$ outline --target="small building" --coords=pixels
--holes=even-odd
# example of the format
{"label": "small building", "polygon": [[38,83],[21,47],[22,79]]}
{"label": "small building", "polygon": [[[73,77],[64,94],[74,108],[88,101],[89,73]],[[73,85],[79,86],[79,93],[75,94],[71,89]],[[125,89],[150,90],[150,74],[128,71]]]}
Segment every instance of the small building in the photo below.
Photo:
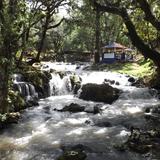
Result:
{"label": "small building", "polygon": [[125,61],[127,56],[126,53],[127,53],[126,51],[130,49],[128,48],[127,47],[115,42],[112,43],[103,47],[102,46],[102,50],[101,61],[105,63],[112,63],[116,61]]}

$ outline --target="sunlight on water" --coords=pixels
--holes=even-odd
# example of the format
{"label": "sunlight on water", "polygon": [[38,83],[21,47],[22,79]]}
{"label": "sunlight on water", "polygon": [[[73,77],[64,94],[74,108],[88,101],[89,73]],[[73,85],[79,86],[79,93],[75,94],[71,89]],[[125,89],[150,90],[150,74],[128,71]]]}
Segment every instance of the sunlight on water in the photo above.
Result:
{"label": "sunlight on water", "polygon": [[55,141],[54,140],[51,144],[55,147],[59,147],[61,143],[61,141],[59,140]]}
{"label": "sunlight on water", "polygon": [[122,130],[119,135],[120,137],[129,136],[130,134],[131,133],[125,130]]}
{"label": "sunlight on water", "polygon": [[138,107],[129,107],[125,110],[128,112],[132,114],[138,113],[143,111],[142,110],[142,109],[137,106]]}
{"label": "sunlight on water", "polygon": [[30,135],[23,137],[15,139],[15,144],[21,145],[25,145],[30,142],[30,141],[32,138],[42,134],[45,134],[47,132],[47,128],[46,128],[45,124],[40,125],[35,131],[32,131],[32,135]]}
{"label": "sunlight on water", "polygon": [[86,129],[82,128],[77,128],[79,129],[75,129],[71,131],[68,133],[65,134],[69,136],[74,135],[82,135],[83,133]]}
{"label": "sunlight on water", "polygon": [[103,129],[99,129],[98,131],[93,132],[94,134],[99,135],[103,135],[107,132],[107,128],[101,128]]}
{"label": "sunlight on water", "polygon": [[29,142],[32,138],[34,136],[30,135],[32,136],[29,136],[18,138],[15,140],[15,144],[22,145],[26,145],[28,142],[29,144]]}
{"label": "sunlight on water", "polygon": [[46,124],[43,124],[39,126],[36,131],[32,131],[32,135],[35,136],[41,134],[45,134],[47,131]]}
{"label": "sunlight on water", "polygon": [[23,160],[24,158],[24,160],[28,158],[28,154],[26,153],[25,153],[18,151],[14,151],[9,159],[10,160]]}
{"label": "sunlight on water", "polygon": [[88,118],[80,118],[76,119],[70,118],[66,120],[66,122],[72,125],[84,124],[85,121],[90,119]]}
{"label": "sunlight on water", "polygon": [[116,74],[118,73],[104,72],[84,72],[81,76],[82,80],[82,84],[91,83],[101,84],[105,82],[104,81],[105,79],[110,80],[115,80],[115,82],[119,82],[120,85],[129,85],[130,83],[129,81],[128,83],[128,78],[124,75]]}
{"label": "sunlight on water", "polygon": [[59,127],[61,127],[65,125],[65,123],[63,122],[58,122],[58,123],[54,125],[54,126],[58,128]]}

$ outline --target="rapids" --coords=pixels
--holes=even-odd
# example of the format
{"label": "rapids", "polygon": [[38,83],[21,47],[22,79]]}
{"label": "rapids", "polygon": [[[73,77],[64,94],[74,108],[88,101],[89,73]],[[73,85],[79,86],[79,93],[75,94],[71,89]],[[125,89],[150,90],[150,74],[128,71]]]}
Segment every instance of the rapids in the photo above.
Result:
{"label": "rapids", "polygon": [[[56,160],[57,157],[62,154],[62,147],[80,144],[87,146],[86,152],[87,156],[86,160],[148,160],[153,158],[146,155],[142,155],[130,151],[120,152],[116,150],[113,146],[125,142],[130,134],[130,127],[134,126],[143,128],[148,127],[144,117],[144,112],[147,107],[160,104],[159,100],[156,97],[156,91],[146,88],[138,88],[131,86],[126,75],[108,72],[83,71],[86,65],[82,65],[59,63],[50,63],[46,63],[44,68],[42,67],[43,70],[48,70],[53,69],[57,71],[67,71],[67,74],[62,79],[58,74],[52,73],[52,78],[50,82],[50,92],[51,96],[45,99],[41,99],[39,102],[39,106],[26,109],[23,113],[19,123],[17,124],[13,124],[0,135],[0,160]],[[116,101],[111,105],[99,102],[85,101],[80,99],[73,95],[69,79],[69,75],[76,74],[80,75],[83,84],[90,83],[95,83],[100,84],[104,82],[104,79],[116,80],[120,84],[118,85],[113,84],[114,87],[120,88],[123,92],[117,101]],[[54,109],[61,109],[65,106],[70,104],[75,103],[89,107],[97,105],[101,106],[102,113],[96,114],[81,112],[76,113],[62,112],[58,112]],[[112,124],[109,126],[102,126],[106,123]]]}

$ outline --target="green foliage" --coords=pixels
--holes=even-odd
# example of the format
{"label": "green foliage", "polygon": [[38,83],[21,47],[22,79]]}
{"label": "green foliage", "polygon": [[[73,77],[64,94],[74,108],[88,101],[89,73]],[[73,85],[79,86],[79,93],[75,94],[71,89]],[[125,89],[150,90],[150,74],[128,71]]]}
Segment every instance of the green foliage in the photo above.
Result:
{"label": "green foliage", "polygon": [[[64,26],[64,31],[66,36],[65,36],[63,48],[65,50],[72,50],[89,51],[93,51],[95,47],[95,30],[96,26],[95,21],[96,18],[95,11],[91,6],[91,4],[86,0],[82,0],[81,3],[76,1],[73,3],[70,12],[70,16],[67,20],[67,22]],[[115,41],[120,42],[127,45],[131,43],[125,33],[126,31],[124,27],[123,23],[120,17],[110,14],[101,12],[100,25],[100,31],[101,35],[100,36],[100,46],[102,46],[111,41]]]}
{"label": "green foliage", "polygon": [[10,107],[10,111],[20,111],[18,110],[24,109],[26,104],[25,105],[25,101],[21,96],[19,92],[16,92],[10,89],[9,92],[8,102]]}
{"label": "green foliage", "polygon": [[134,62],[122,63],[116,63],[112,65],[107,65],[107,67],[105,67],[112,71],[121,73],[137,77],[142,78],[147,77],[151,77],[152,75],[155,71],[155,69],[152,61],[150,60],[144,60],[144,58],[141,58],[138,62]]}

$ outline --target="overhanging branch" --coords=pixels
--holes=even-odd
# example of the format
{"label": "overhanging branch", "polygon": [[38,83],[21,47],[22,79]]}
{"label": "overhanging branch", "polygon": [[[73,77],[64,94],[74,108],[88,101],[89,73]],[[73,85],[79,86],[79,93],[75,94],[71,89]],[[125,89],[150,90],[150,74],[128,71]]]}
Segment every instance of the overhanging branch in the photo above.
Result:
{"label": "overhanging branch", "polygon": [[61,26],[61,24],[64,20],[64,18],[62,18],[58,23],[52,26],[50,26],[46,29],[52,29],[58,27],[60,24]]}
{"label": "overhanging branch", "polygon": [[145,0],[137,0],[137,1],[139,4],[141,9],[144,11],[145,15],[145,19],[153,25],[156,29],[160,31],[160,22],[154,15],[151,10],[149,3]]}

